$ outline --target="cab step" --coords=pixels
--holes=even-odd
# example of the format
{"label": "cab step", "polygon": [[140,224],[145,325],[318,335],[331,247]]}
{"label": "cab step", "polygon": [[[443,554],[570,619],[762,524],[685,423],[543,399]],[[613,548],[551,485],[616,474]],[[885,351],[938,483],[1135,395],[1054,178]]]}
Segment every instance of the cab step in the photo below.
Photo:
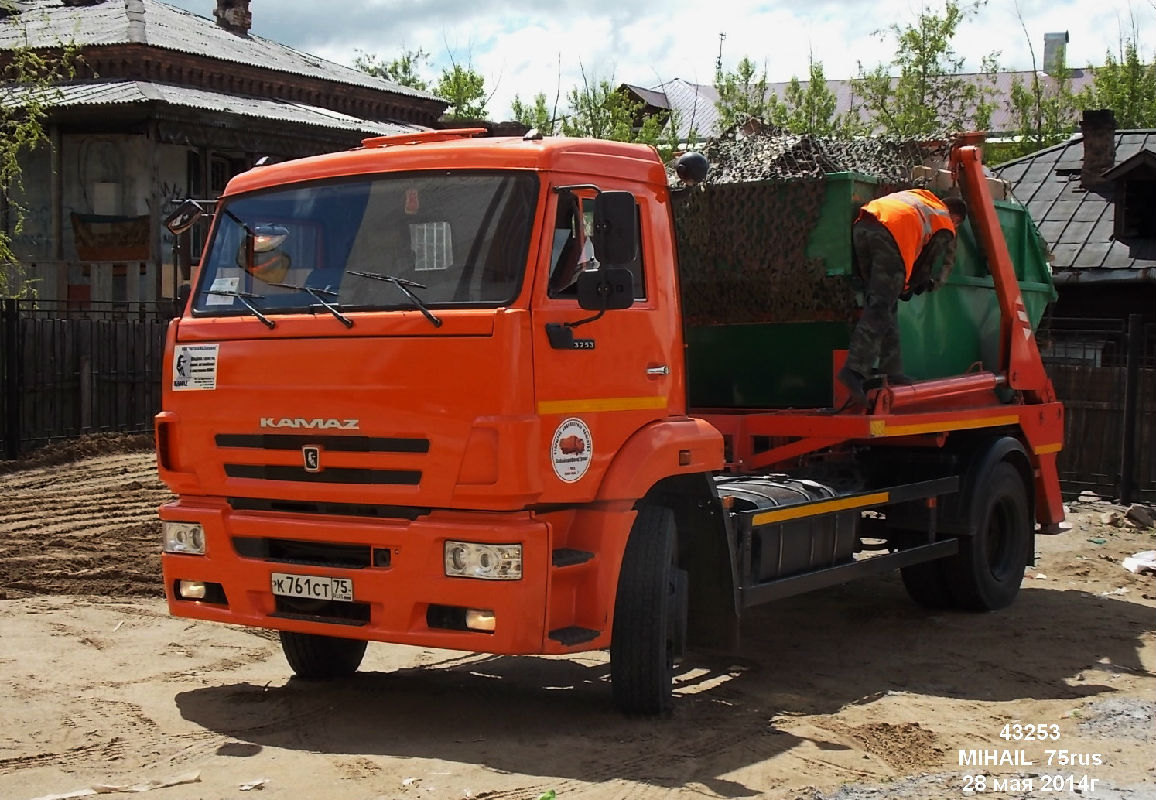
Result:
{"label": "cab step", "polygon": [[567,548],[560,548],[552,551],[552,566],[557,567],[565,567],[574,566],[585,563],[591,560],[594,556],[593,552]]}
{"label": "cab step", "polygon": [[550,631],[549,638],[560,643],[565,646],[575,646],[592,640],[600,635],[600,631],[574,626],[561,628]]}

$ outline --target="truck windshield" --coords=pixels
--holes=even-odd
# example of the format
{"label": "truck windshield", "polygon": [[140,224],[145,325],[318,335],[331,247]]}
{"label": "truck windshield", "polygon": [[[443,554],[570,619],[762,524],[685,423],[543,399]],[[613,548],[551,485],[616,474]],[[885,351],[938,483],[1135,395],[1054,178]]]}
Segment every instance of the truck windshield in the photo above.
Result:
{"label": "truck windshield", "polygon": [[537,177],[527,172],[451,172],[442,171],[360,176],[354,179],[310,182],[226,199],[219,209],[214,235],[206,253],[193,308],[198,315],[240,315],[385,309],[507,305],[517,294],[524,274],[538,188]]}

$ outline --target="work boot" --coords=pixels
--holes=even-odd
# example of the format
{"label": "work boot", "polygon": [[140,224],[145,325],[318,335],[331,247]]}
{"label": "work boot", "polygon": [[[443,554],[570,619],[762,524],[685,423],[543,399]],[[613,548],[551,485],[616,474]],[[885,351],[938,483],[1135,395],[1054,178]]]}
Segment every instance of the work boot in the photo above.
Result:
{"label": "work boot", "polygon": [[845,365],[839,371],[836,376],[839,381],[846,387],[853,401],[866,408],[867,402],[866,394],[864,390],[864,376]]}

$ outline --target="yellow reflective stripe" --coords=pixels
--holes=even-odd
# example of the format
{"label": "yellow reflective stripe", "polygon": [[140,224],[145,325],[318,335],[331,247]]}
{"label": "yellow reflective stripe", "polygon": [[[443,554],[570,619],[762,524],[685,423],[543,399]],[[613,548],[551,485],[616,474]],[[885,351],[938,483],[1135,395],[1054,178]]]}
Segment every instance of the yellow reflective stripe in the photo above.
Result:
{"label": "yellow reflective stripe", "polygon": [[1033,452],[1038,455],[1042,455],[1054,453],[1061,451],[1063,446],[1062,442],[1060,443],[1054,443],[1033,448]]}
{"label": "yellow reflective stripe", "polygon": [[753,525],[758,525],[824,514],[844,510],[888,503],[889,497],[888,491],[869,495],[827,501],[766,511],[756,514],[752,519]]}
{"label": "yellow reflective stripe", "polygon": [[1019,423],[1019,416],[1014,415],[950,422],[944,421],[907,425],[889,425],[886,420],[871,421],[870,432],[872,437],[887,436],[899,436],[967,429],[1011,425]]}
{"label": "yellow reflective stripe", "polygon": [[638,410],[663,409],[667,408],[668,402],[666,396],[646,396],[642,397],[610,398],[598,398],[582,400],[568,400],[538,401],[538,413],[542,415]]}

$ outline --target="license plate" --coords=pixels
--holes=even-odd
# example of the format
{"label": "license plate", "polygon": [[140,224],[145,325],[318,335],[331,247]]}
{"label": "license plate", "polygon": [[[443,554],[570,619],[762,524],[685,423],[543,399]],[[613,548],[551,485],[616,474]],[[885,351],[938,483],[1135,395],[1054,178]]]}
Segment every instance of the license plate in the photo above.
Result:
{"label": "license plate", "polygon": [[287,597],[304,598],[327,601],[353,602],[353,581],[349,578],[337,578],[281,573],[271,573],[271,590],[273,594]]}

